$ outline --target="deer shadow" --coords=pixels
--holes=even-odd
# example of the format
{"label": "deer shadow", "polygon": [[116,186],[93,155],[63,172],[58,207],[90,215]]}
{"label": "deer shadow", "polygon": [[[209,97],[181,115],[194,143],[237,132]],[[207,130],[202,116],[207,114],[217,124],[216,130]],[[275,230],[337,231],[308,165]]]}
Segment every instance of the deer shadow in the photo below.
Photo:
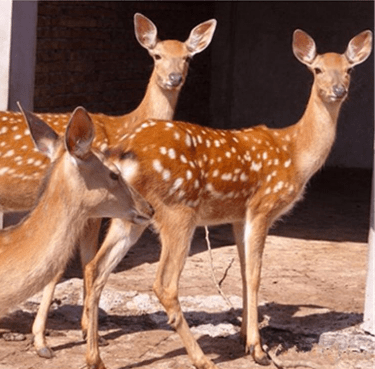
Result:
{"label": "deer shadow", "polygon": [[[286,305],[274,303],[269,303],[259,306],[260,321],[267,317],[267,323],[260,330],[263,342],[271,350],[281,345],[285,351],[293,347],[298,351],[307,352],[312,350],[313,346],[319,343],[320,337],[323,333],[339,331],[356,325],[362,322],[362,314],[330,311],[322,306],[310,305]],[[215,327],[223,323],[232,325],[234,333],[228,335],[224,334],[213,337],[207,334],[201,335],[198,342],[206,354],[213,354],[215,364],[229,362],[245,356],[243,343],[239,333],[242,309],[231,309],[220,312],[190,311],[183,313],[191,329],[204,325],[211,325]],[[107,314],[101,310],[100,315],[99,329],[102,333],[110,327],[111,331],[101,336],[109,343],[125,335],[158,330],[173,331],[167,323],[167,317],[164,311],[160,311],[138,315],[127,315]],[[70,305],[62,305],[53,311],[48,322],[48,329],[61,332],[80,329],[79,319],[82,312],[82,306]],[[0,328],[19,333],[29,334],[34,317],[33,313],[18,310],[0,321]],[[126,369],[149,366],[165,359],[172,359],[187,354],[181,343],[181,348],[167,352],[151,359],[145,359],[120,368]],[[53,351],[57,352],[77,346],[85,345],[84,339],[52,346]]]}

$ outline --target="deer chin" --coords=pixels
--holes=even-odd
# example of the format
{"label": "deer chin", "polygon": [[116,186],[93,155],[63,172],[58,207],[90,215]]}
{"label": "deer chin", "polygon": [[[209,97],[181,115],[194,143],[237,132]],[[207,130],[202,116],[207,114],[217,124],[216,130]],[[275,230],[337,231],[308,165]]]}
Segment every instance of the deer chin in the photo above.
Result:
{"label": "deer chin", "polygon": [[326,102],[333,103],[342,102],[346,99],[347,95],[340,97],[335,96],[337,95],[331,95],[327,96],[326,100],[328,101]]}
{"label": "deer chin", "polygon": [[319,93],[320,96],[322,100],[326,103],[340,103],[344,101],[347,97],[347,93],[343,96],[338,96],[332,93],[326,93],[325,91],[321,90]]}
{"label": "deer chin", "polygon": [[158,83],[159,87],[163,90],[172,91],[179,91],[183,85],[184,83],[183,79],[180,83],[176,84],[168,80],[164,81],[163,80],[159,80]]}

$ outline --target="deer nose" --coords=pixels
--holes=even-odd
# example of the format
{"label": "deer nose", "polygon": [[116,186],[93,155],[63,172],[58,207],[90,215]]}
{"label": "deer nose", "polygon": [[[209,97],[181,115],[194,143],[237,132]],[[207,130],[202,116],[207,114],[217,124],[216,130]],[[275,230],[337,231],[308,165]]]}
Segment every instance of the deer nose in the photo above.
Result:
{"label": "deer nose", "polygon": [[169,75],[169,79],[173,87],[174,85],[175,87],[181,84],[182,80],[182,75],[179,73],[172,73],[170,74]]}
{"label": "deer nose", "polygon": [[333,91],[336,97],[341,98],[345,96],[347,92],[346,88],[342,85],[334,85],[333,87]]}

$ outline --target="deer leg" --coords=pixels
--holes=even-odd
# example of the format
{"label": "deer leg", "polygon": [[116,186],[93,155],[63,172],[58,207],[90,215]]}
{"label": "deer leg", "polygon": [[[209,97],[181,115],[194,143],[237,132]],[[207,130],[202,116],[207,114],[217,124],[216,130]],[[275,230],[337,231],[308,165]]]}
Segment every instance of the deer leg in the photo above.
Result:
{"label": "deer leg", "polygon": [[[90,261],[94,259],[98,249],[98,241],[101,223],[101,219],[92,219],[94,218],[88,220],[87,224],[79,239],[79,247],[82,269],[83,273],[83,277],[85,280],[85,270],[86,266]],[[83,309],[81,321],[82,332],[87,332],[88,318],[85,309]],[[83,288],[83,301],[86,297],[86,284],[84,281]]]}
{"label": "deer leg", "polygon": [[249,213],[246,220],[244,236],[245,244],[245,273],[246,287],[247,313],[246,344],[245,346],[246,352],[250,353],[256,362],[261,365],[269,365],[270,363],[267,354],[262,350],[260,335],[258,327],[258,294],[260,282],[263,250],[268,229],[268,224],[265,216],[258,216],[252,219]]}
{"label": "deer leg", "polygon": [[206,357],[193,336],[183,315],[178,298],[178,286],[179,280],[190,246],[191,241],[195,228],[195,224],[191,221],[191,217],[183,219],[182,214],[173,214],[176,216],[170,216],[167,221],[163,219],[163,224],[159,231],[162,245],[162,251],[155,282],[152,288],[165,309],[169,319],[168,322],[177,332],[181,338],[191,360],[194,366],[199,369],[212,369],[217,368],[211,360]]}
{"label": "deer leg", "polygon": [[[45,331],[48,313],[53,297],[55,288],[64,273],[63,269],[44,289],[42,299],[35,319],[32,328],[32,332],[34,336],[34,346],[39,356],[46,358],[53,358],[53,352],[47,344],[45,336]],[[97,242],[100,225],[100,220],[96,219],[90,219],[86,227],[79,240],[80,251],[82,264],[83,266],[94,257],[97,247]]]}
{"label": "deer leg", "polygon": [[47,344],[45,336],[45,332],[46,324],[48,316],[48,312],[53,298],[54,292],[56,285],[62,277],[64,270],[61,270],[61,272],[55,276],[53,280],[44,288],[43,293],[42,299],[40,305],[32,327],[32,331],[34,338],[34,346],[39,356],[45,358],[53,358],[53,352]]}
{"label": "deer leg", "polygon": [[87,327],[82,331],[87,338],[86,362],[89,369],[106,369],[100,357],[98,342],[98,308],[101,293],[108,278],[111,272],[118,264],[122,259],[130,248],[138,239],[144,230],[146,226],[136,225],[117,219],[112,219],[106,238],[92,261],[88,263],[85,269],[85,280],[86,296],[84,304],[84,314],[87,318]]}
{"label": "deer leg", "polygon": [[244,233],[244,223],[240,222],[241,223],[234,223],[232,226],[235,239],[239,256],[241,270],[242,284],[243,308],[242,312],[241,335],[242,339],[246,342],[247,317],[248,310],[247,307],[247,287],[246,280],[245,257]]}

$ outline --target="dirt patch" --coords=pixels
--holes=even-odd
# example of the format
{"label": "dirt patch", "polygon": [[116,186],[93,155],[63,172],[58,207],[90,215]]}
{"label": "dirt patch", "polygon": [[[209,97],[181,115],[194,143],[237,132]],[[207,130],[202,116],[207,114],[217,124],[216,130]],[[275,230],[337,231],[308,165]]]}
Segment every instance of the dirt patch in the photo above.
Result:
{"label": "dirt patch", "polygon": [[[260,292],[261,335],[265,344],[272,350],[281,345],[281,358],[307,360],[317,363],[328,369],[370,369],[375,367],[375,341],[369,336],[364,336],[359,328],[362,319],[367,261],[367,243],[371,180],[371,175],[368,171],[326,170],[313,180],[306,192],[305,199],[294,211],[275,226],[267,239]],[[109,369],[148,368],[174,368],[183,369],[192,367],[178,335],[168,327],[166,315],[151,290],[160,249],[157,239],[151,232],[146,232],[137,245],[129,252],[110,277],[100,303],[100,333],[110,344],[101,348],[102,358]],[[213,251],[215,274],[220,281],[223,277],[222,288],[233,306],[228,306],[218,293],[211,278],[209,257],[202,228],[197,231],[180,284],[181,303],[187,319],[203,350],[221,369],[259,368],[244,352],[239,333],[241,310],[241,283],[238,258],[229,226],[210,228],[210,235]],[[82,309],[82,286],[81,273],[77,262],[73,262],[63,282],[59,284],[48,322],[49,342],[56,355],[50,360],[39,358],[32,347],[30,330],[40,296],[36,295],[0,321],[0,369],[35,369],[84,368],[85,345],[81,336],[79,322]],[[5,341],[4,333],[21,333],[22,341]]]}

